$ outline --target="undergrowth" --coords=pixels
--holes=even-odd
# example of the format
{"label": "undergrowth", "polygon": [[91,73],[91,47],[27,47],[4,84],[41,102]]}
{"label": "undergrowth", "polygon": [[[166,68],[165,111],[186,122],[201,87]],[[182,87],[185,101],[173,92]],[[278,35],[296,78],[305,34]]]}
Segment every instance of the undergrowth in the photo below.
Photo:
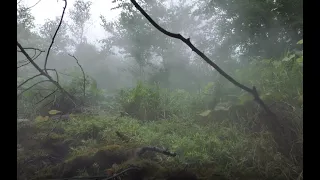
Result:
{"label": "undergrowth", "polygon": [[[205,127],[192,120],[186,121],[178,118],[159,121],[142,122],[138,120],[126,117],[122,118],[110,117],[84,117],[74,117],[70,121],[55,123],[55,126],[64,129],[67,137],[73,139],[77,139],[78,143],[71,149],[70,158],[86,154],[93,154],[103,147],[108,145],[134,147],[141,145],[152,145],[167,148],[177,153],[179,157],[162,159],[164,161],[176,164],[182,164],[195,165],[199,167],[204,166],[214,166],[214,171],[210,172],[204,172],[201,176],[205,177],[213,173],[222,174],[227,177],[232,179],[238,176],[244,176],[251,174],[264,179],[291,179],[297,176],[301,169],[284,156],[277,152],[277,149],[271,134],[266,131],[262,131],[258,133],[247,133],[244,127],[226,121],[218,123],[211,123]],[[119,131],[130,138],[129,142],[124,142],[116,135],[115,131]],[[45,126],[51,126],[53,122],[36,122]]]}
{"label": "undergrowth", "polygon": [[[196,168],[198,176],[209,180],[213,174],[220,174],[229,179],[241,178],[246,179],[303,179],[302,167],[303,147],[302,111],[303,107],[302,74],[302,68],[303,56],[288,54],[281,60],[261,60],[250,64],[244,68],[233,73],[244,83],[257,86],[262,98],[277,115],[284,126],[284,132],[280,136],[286,143],[281,145],[273,138],[281,132],[272,131],[268,125],[268,119],[264,117],[260,107],[253,103],[251,96],[244,92],[237,90],[226,81],[210,82],[197,92],[190,92],[180,89],[173,90],[162,88],[157,85],[151,85],[140,81],[135,87],[121,90],[118,95],[109,102],[103,92],[97,88],[96,84],[93,79],[88,89],[90,107],[101,103],[113,111],[122,111],[120,116],[104,115],[91,115],[84,113],[73,115],[66,121],[55,121],[48,118],[39,118],[31,122],[35,126],[33,141],[28,142],[32,148],[39,148],[38,144],[44,139],[49,137],[52,142],[58,139],[63,139],[68,145],[71,151],[64,157],[64,161],[70,160],[83,155],[92,155],[102,149],[130,148],[151,145],[166,148],[177,153],[179,157],[171,158],[160,156],[160,161],[174,166],[185,165]],[[18,161],[26,157],[32,156],[32,149],[18,152]],[[128,142],[120,138],[116,132],[120,133],[127,137]],[[79,88],[72,87],[68,88],[81,94]],[[287,151],[278,151],[283,145]],[[33,153],[44,154],[38,150]],[[22,110],[28,109],[26,104]],[[96,114],[102,110],[98,108]]]}

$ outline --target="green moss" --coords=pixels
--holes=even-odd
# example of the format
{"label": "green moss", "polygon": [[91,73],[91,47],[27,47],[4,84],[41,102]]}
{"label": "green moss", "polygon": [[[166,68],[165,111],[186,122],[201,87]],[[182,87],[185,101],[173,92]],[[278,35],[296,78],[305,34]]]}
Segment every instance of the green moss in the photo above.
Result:
{"label": "green moss", "polygon": [[[284,176],[280,173],[290,175],[294,166],[296,172],[301,171],[275,150],[275,145],[271,135],[265,131],[253,135],[245,131],[245,127],[226,121],[217,122],[213,121],[205,126],[201,126],[199,122],[195,120],[172,119],[154,122],[148,122],[142,123],[137,120],[130,118],[90,117],[80,116],[65,122],[57,122],[55,126],[63,129],[65,133],[51,133],[48,137],[55,142],[65,141],[72,138],[73,142],[69,154],[63,161],[67,166],[70,172],[77,171],[76,164],[89,165],[98,161],[102,168],[110,168],[113,163],[119,163],[120,169],[131,164],[144,168],[146,176],[163,176],[166,174],[170,174],[171,170],[176,170],[183,169],[186,163],[188,165],[188,169],[196,174],[200,177],[210,178],[218,175],[224,177],[247,176],[255,176],[264,179],[271,177]],[[127,161],[130,156],[123,155],[135,147],[147,146],[167,147],[171,151],[178,153],[177,157],[170,157],[157,153],[157,158],[153,161],[146,159],[130,159]],[[22,160],[33,155],[28,152],[38,152],[40,146],[36,146],[27,148],[18,154],[18,162]],[[52,128],[51,124],[46,122],[41,125],[42,132],[36,132],[33,136],[42,137],[50,132]],[[115,131],[120,131],[130,138],[128,143],[124,142],[116,135]],[[40,154],[46,154],[50,155],[50,151],[46,150]],[[39,144],[44,140],[39,138]],[[50,171],[43,171],[50,175]],[[197,164],[193,167],[189,167],[192,164]]]}
{"label": "green moss", "polygon": [[[83,149],[79,150],[75,153],[70,153],[70,155],[65,161],[65,162],[69,162],[80,156],[83,156],[92,157],[99,151],[107,151],[114,152],[121,151],[121,150],[123,147],[119,145],[113,144],[115,145],[106,145],[98,147],[86,147]],[[75,151],[75,149],[72,150]]]}
{"label": "green moss", "polygon": [[101,148],[98,149],[101,150],[116,151],[118,151],[124,148],[123,147],[123,146],[115,144],[111,145],[102,146]]}
{"label": "green moss", "polygon": [[64,140],[68,138],[68,136],[64,134],[51,133],[49,137],[52,139],[57,140]]}

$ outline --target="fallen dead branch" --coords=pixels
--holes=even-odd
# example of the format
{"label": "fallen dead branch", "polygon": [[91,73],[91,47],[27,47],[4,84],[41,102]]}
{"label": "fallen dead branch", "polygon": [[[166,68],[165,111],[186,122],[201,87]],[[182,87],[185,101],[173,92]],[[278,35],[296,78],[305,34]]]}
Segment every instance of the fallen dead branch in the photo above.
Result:
{"label": "fallen dead branch", "polygon": [[[20,93],[16,96],[19,96],[28,90],[40,83],[49,81],[50,82],[54,84],[62,93],[67,95],[67,96],[74,104],[76,107],[76,99],[70,94],[65,90],[62,87],[59,83],[59,79],[58,72],[54,69],[47,69],[47,64],[49,55],[56,36],[61,26],[64,16],[67,5],[67,0],[64,0],[65,4],[60,20],[59,24],[56,30],[51,42],[45,58],[44,68],[42,69],[33,61],[42,53],[40,52],[45,52],[35,48],[29,48],[31,47],[26,48],[22,47],[22,46],[17,40],[17,45],[19,49],[17,51],[22,53],[26,58],[29,62],[28,63],[21,66],[19,67],[21,67],[30,63],[39,71],[39,74],[35,75],[21,83],[21,84],[17,86],[18,89],[28,82],[29,81],[37,77],[41,76],[45,76],[48,80],[44,80],[36,83],[28,88],[25,89]],[[26,51],[27,49],[31,49],[40,51],[39,55],[37,56],[34,55],[32,59]],[[56,80],[55,80],[49,75],[48,71],[54,71],[56,75]],[[56,92],[56,90],[54,90],[54,91],[45,97],[44,99],[47,98]],[[40,102],[43,101],[42,99]]]}

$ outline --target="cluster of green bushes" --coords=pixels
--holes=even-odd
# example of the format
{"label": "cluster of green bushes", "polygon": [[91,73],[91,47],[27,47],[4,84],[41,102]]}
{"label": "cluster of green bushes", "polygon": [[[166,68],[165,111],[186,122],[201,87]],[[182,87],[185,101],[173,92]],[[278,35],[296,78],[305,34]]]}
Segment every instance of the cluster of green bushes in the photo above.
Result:
{"label": "cluster of green bushes", "polygon": [[[124,111],[136,118],[144,120],[152,120],[163,119],[175,116],[183,118],[189,117],[207,109],[214,108],[217,104],[228,103],[231,105],[245,105],[248,101],[253,101],[253,97],[246,92],[242,91],[224,79],[219,82],[210,82],[197,93],[191,93],[182,89],[170,90],[161,88],[156,85],[151,85],[139,81],[135,88],[121,90],[119,94],[119,101]],[[302,66],[303,56],[292,53],[288,53],[285,57],[279,60],[267,60],[253,61],[247,66],[241,69],[237,69],[234,73],[235,78],[245,85],[251,86],[256,86],[262,99],[268,104],[276,102],[284,102],[297,108],[302,108],[303,97],[302,80]],[[215,103],[212,107],[211,103]]]}
{"label": "cluster of green bushes", "polygon": [[[298,53],[287,53],[284,57],[278,60],[266,60],[254,61],[241,69],[237,69],[233,74],[237,80],[249,86],[256,86],[262,98],[279,117],[279,121],[285,124],[285,129],[290,129],[287,134],[294,134],[289,136],[282,137],[290,142],[286,144],[277,144],[274,140],[274,134],[270,134],[260,115],[263,110],[258,105],[253,103],[253,99],[249,94],[238,89],[222,78],[217,82],[210,82],[196,93],[181,89],[172,90],[140,81],[134,88],[120,90],[117,96],[110,100],[106,99],[106,92],[98,88],[95,80],[87,76],[86,87],[86,103],[90,106],[106,105],[106,109],[112,107],[114,111],[124,111],[128,117],[115,118],[110,116],[102,117],[94,117],[83,114],[66,122],[60,123],[69,138],[83,140],[71,149],[73,155],[81,154],[93,148],[97,148],[106,143],[111,144],[120,144],[121,140],[116,136],[115,131],[120,131],[129,136],[134,144],[146,144],[167,147],[181,154],[172,163],[179,163],[216,164],[216,172],[221,172],[226,176],[255,174],[265,179],[272,178],[289,179],[302,177],[302,146],[303,142],[302,119],[303,97],[302,81],[303,75],[302,70],[303,56]],[[65,89],[80,99],[83,98],[83,79],[77,78],[63,84]],[[31,90],[20,97],[26,99],[35,97],[36,91]],[[288,146],[290,153],[279,152],[278,146]],[[60,98],[60,104],[64,103]]]}

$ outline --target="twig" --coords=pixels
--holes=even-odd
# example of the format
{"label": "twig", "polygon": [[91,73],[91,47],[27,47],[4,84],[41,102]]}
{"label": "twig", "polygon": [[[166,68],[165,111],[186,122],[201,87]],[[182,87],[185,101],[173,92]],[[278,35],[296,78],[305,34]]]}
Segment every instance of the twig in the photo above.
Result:
{"label": "twig", "polygon": [[56,80],[59,84],[59,77],[58,73],[56,69],[48,69],[46,70],[54,71],[56,75]]}
{"label": "twig", "polygon": [[47,106],[55,101],[55,99],[54,99],[50,101],[46,104],[41,107],[46,107]]}
{"label": "twig", "polygon": [[17,45],[21,51],[26,57],[30,62],[40,73],[42,75],[49,79],[49,81],[51,81],[60,91],[68,96],[72,101],[76,106],[76,100],[73,96],[63,89],[59,83],[52,79],[52,77],[47,73],[42,70],[31,58],[24,49],[18,41],[17,40]]}
{"label": "twig", "polygon": [[37,2],[33,5],[25,9],[28,10],[34,7],[39,3],[41,2],[41,0],[37,0],[39,1]]}
{"label": "twig", "polygon": [[50,96],[54,94],[58,89],[55,89],[55,90],[46,96],[41,100],[36,103],[37,104],[41,103],[43,101],[49,97]]}
{"label": "twig", "polygon": [[37,77],[42,75],[43,74],[38,74],[28,79],[16,87],[19,88],[26,83],[31,80]]}
{"label": "twig", "polygon": [[[30,62],[26,59],[22,60],[21,60],[16,63],[25,63],[29,64]],[[34,52],[34,55],[31,57],[33,60],[36,55],[36,49]],[[22,51],[18,51],[16,52],[20,52]],[[18,66],[17,69],[19,68]],[[23,64],[22,66],[24,66]]]}
{"label": "twig", "polygon": [[37,85],[44,82],[50,82],[50,80],[44,80],[40,81],[25,89],[16,96],[18,97],[28,90]]}
{"label": "twig", "polygon": [[80,68],[82,72],[84,80],[83,85],[83,97],[85,101],[86,89],[86,80],[85,73],[77,58],[73,55],[67,54],[72,57],[76,60],[76,62]]}
{"label": "twig", "polygon": [[[41,87],[37,88],[34,88],[34,90],[43,91],[52,91],[52,89],[47,88],[43,87],[39,88]],[[18,89],[23,90],[27,88],[22,87]]]}
{"label": "twig", "polygon": [[67,0],[62,0],[65,2],[65,6],[63,8],[62,16],[61,16],[59,24],[55,32],[49,47],[48,51],[46,55],[44,66],[44,70],[47,74],[47,70],[46,68],[48,59],[50,52],[51,49],[54,43],[55,38],[61,26],[64,16],[67,5]]}
{"label": "twig", "polygon": [[164,34],[170,37],[174,38],[179,39],[182,41],[191,48],[191,50],[198,54],[200,57],[215,69],[223,76],[232,83],[236,86],[244,90],[253,95],[254,99],[258,102],[257,103],[261,105],[268,114],[275,116],[275,115],[265,104],[260,98],[254,85],[252,89],[246,86],[241,84],[234,79],[225,72],[217,65],[212,61],[203,53],[199,50],[191,43],[190,38],[186,39],[182,35],[170,32],[164,29],[155,22],[140,6],[135,0],[130,0],[132,3],[154,27]]}
{"label": "twig", "polygon": [[[36,51],[37,50],[41,52],[46,52],[38,48],[30,47],[25,47],[24,50],[30,50],[31,49]],[[21,50],[17,50],[17,52],[23,52]]]}
{"label": "twig", "polygon": [[[36,54],[36,50],[35,49],[35,53],[33,57],[32,56],[32,60],[34,60],[38,58],[41,54],[43,52],[45,52],[40,50],[40,52],[37,56]],[[30,62],[27,63],[17,67],[17,69],[18,69],[29,64]]]}
{"label": "twig", "polygon": [[[26,50],[30,50],[30,49],[34,50],[34,55],[30,58],[34,60],[36,59],[40,56],[42,52],[46,52],[42,50],[37,48],[27,47],[29,48],[23,48]],[[21,65],[16,68],[18,69],[24,66],[29,64],[30,62],[26,59],[24,60],[20,60],[25,62],[19,62],[18,60],[18,63],[27,63],[22,65]],[[22,52],[19,50],[17,50],[17,52]],[[38,56],[37,54],[36,56],[38,50],[39,52]]]}
{"label": "twig", "polygon": [[[30,62],[26,59],[22,60],[16,62],[18,63],[23,63]],[[33,57],[34,57],[34,56],[33,55]]]}

